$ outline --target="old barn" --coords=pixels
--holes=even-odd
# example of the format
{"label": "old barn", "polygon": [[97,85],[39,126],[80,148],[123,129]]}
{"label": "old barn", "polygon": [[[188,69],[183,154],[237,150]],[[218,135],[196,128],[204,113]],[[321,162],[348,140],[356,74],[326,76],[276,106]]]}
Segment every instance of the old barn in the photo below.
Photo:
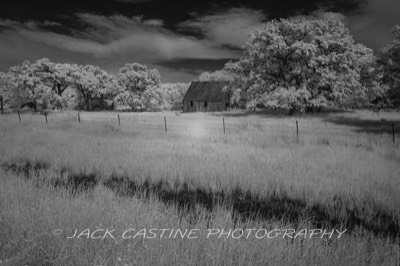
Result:
{"label": "old barn", "polygon": [[183,112],[207,112],[224,111],[228,109],[229,105],[230,98],[228,92],[224,92],[223,89],[229,84],[228,82],[214,81],[194,81],[190,85],[186,94],[183,100]]}

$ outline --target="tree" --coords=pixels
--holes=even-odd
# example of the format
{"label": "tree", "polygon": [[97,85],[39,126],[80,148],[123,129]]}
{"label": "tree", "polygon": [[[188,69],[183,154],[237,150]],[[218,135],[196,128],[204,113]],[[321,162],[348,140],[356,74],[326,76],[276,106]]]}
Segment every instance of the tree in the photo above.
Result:
{"label": "tree", "polygon": [[115,100],[117,110],[129,110],[140,111],[149,110],[151,111],[160,110],[163,102],[161,85],[159,72],[156,70],[148,70],[147,67],[137,63],[127,64],[118,71],[117,78],[121,89]]}
{"label": "tree", "polygon": [[386,94],[386,98],[392,105],[396,106],[400,106],[400,26],[396,26],[392,31],[395,38],[392,42],[383,48],[380,52],[378,56],[378,64],[381,66],[383,74],[383,84],[387,86]]}
{"label": "tree", "polygon": [[308,20],[304,18],[297,18],[292,20],[283,19],[279,21],[273,20],[260,29],[251,34],[250,39],[246,45],[245,57],[237,62],[227,64],[224,69],[234,74],[237,89],[232,92],[236,101],[241,102],[245,101],[247,107],[255,107],[258,103],[267,106],[289,108],[291,114],[298,110],[303,111],[307,108],[317,108],[332,105],[348,105],[355,102],[354,99],[361,97],[366,97],[365,88],[361,83],[361,70],[374,62],[373,51],[360,44],[355,43],[347,28],[338,20]]}
{"label": "tree", "polygon": [[3,102],[4,106],[3,105],[4,110],[10,109],[12,106],[12,98],[13,100],[12,91],[12,85],[11,78],[9,74],[9,73],[0,72],[0,96],[4,97],[3,98]]}
{"label": "tree", "polygon": [[62,109],[66,104],[67,99],[63,99],[63,93],[73,82],[72,72],[76,69],[76,65],[56,63],[51,62],[48,58],[44,58],[39,60],[32,64],[33,70],[35,74],[43,83],[52,88],[55,94],[57,108]]}
{"label": "tree", "polygon": [[231,73],[225,70],[220,70],[209,73],[211,72],[202,72],[198,78],[199,81],[233,81],[233,77]]}
{"label": "tree", "polygon": [[244,58],[237,62],[229,61],[224,67],[224,71],[228,72],[232,78],[229,85],[228,89],[231,95],[230,104],[233,107],[237,107],[241,109],[250,108],[254,108],[256,104],[256,101],[251,101],[246,95],[250,95],[248,91],[250,81],[247,77],[249,76],[250,70],[250,66],[244,67],[249,62]]}
{"label": "tree", "polygon": [[52,88],[56,93],[57,95],[61,97],[63,92],[72,84],[73,80],[72,74],[76,69],[76,65],[73,65],[65,63],[52,63],[48,58],[44,58],[36,61],[33,65],[35,68],[35,73],[41,78],[43,82],[47,82]]}
{"label": "tree", "polygon": [[83,103],[87,111],[90,111],[97,107],[103,107],[109,104],[113,105],[113,99],[117,92],[118,85],[114,77],[98,67],[90,65],[83,66],[79,66],[73,65],[71,75],[73,81],[72,85],[79,93],[79,101]]}
{"label": "tree", "polygon": [[10,74],[12,83],[14,87],[13,93],[12,93],[16,104],[19,107],[24,107],[28,106],[36,111],[38,108],[45,109],[51,108],[55,102],[54,92],[53,92],[51,87],[42,80],[40,75],[38,74],[38,70],[37,66],[29,61],[24,61],[21,65],[10,68]]}
{"label": "tree", "polygon": [[188,89],[189,85],[190,84],[184,83],[167,83],[162,85],[163,90],[164,94],[164,108],[170,110],[182,110],[183,106],[183,99]]}
{"label": "tree", "polygon": [[71,74],[74,70],[74,65],[54,63],[48,59],[44,58],[31,63],[30,61],[26,61],[21,65],[11,68],[10,73],[14,85],[13,94],[15,99],[22,106],[29,106],[35,110],[39,107],[43,109],[52,109],[57,108],[59,109],[67,105],[67,99],[63,98],[63,93],[73,82],[73,78]]}

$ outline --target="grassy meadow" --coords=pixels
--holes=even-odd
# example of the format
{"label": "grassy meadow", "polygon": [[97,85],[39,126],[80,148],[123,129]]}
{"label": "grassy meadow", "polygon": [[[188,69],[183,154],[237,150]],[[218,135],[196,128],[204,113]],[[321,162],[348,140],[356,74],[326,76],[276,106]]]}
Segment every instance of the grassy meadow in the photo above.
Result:
{"label": "grassy meadow", "polygon": [[[156,113],[120,113],[120,126],[115,112],[80,112],[80,124],[77,112],[49,113],[47,124],[43,115],[26,113],[22,114],[20,123],[17,114],[0,115],[0,265],[400,265],[400,143],[400,134],[396,135],[396,144],[392,138],[392,121],[397,132],[400,132],[400,112],[374,114],[369,111],[334,112],[293,117],[278,114],[235,112],[179,114],[174,112]],[[316,237],[270,238],[219,236],[206,237],[211,227],[226,230],[245,229],[289,229],[302,230],[321,229],[347,231],[339,238]],[[163,237],[124,239],[120,233],[131,228],[140,229],[161,228],[198,230],[198,238]],[[79,232],[85,230],[107,229],[114,230],[116,238],[95,239],[91,237],[70,238],[76,228]],[[295,134],[297,121],[300,135]]]}

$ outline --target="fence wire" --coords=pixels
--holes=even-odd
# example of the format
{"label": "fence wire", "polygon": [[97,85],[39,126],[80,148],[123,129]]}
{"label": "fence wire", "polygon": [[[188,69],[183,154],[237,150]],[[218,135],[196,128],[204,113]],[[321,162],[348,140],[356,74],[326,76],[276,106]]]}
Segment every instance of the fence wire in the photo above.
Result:
{"label": "fence wire", "polygon": [[[398,123],[385,121],[373,121],[372,125],[365,126],[365,127],[354,125],[349,122],[343,124],[343,126],[331,125],[337,120],[325,122],[300,119],[297,120],[285,118],[280,121],[267,121],[268,118],[256,119],[252,118],[215,116],[198,116],[194,117],[182,115],[167,115],[111,113],[60,113],[52,115],[35,115],[31,114],[27,115],[18,113],[13,120],[22,123],[38,123],[55,124],[62,123],[66,121],[84,124],[104,123],[132,130],[136,129],[172,132],[195,131],[202,131],[232,134],[245,131],[260,132],[264,134],[278,136],[285,135],[298,137],[302,135],[359,137],[366,133],[391,135],[394,144],[399,134],[398,129]],[[9,117],[12,115],[5,115],[1,117]],[[275,120],[280,118],[270,118]]]}

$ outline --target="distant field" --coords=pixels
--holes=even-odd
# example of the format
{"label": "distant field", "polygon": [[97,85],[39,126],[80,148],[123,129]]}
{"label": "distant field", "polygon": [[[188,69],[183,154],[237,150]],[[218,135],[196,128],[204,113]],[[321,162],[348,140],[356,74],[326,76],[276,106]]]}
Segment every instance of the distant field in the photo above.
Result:
{"label": "distant field", "polygon": [[[43,114],[22,114],[20,124],[17,113],[0,116],[0,260],[0,265],[59,265],[400,265],[400,237],[400,112],[374,114],[369,111],[337,112],[291,117],[281,114],[236,112],[179,114],[174,112],[158,113],[120,113],[120,126],[116,112],[80,112],[80,124],[77,112],[49,113],[47,125]],[[315,228],[347,230],[340,239],[302,238],[290,239],[286,238],[262,239],[252,237],[209,239],[163,239],[66,239],[76,229],[113,228],[122,232],[125,228],[157,228],[198,229],[205,234],[209,228],[237,229],[264,228],[271,230],[275,228],[311,229]],[[63,229],[62,233],[54,235],[54,229]],[[395,128],[395,144],[393,140],[393,124]]]}

